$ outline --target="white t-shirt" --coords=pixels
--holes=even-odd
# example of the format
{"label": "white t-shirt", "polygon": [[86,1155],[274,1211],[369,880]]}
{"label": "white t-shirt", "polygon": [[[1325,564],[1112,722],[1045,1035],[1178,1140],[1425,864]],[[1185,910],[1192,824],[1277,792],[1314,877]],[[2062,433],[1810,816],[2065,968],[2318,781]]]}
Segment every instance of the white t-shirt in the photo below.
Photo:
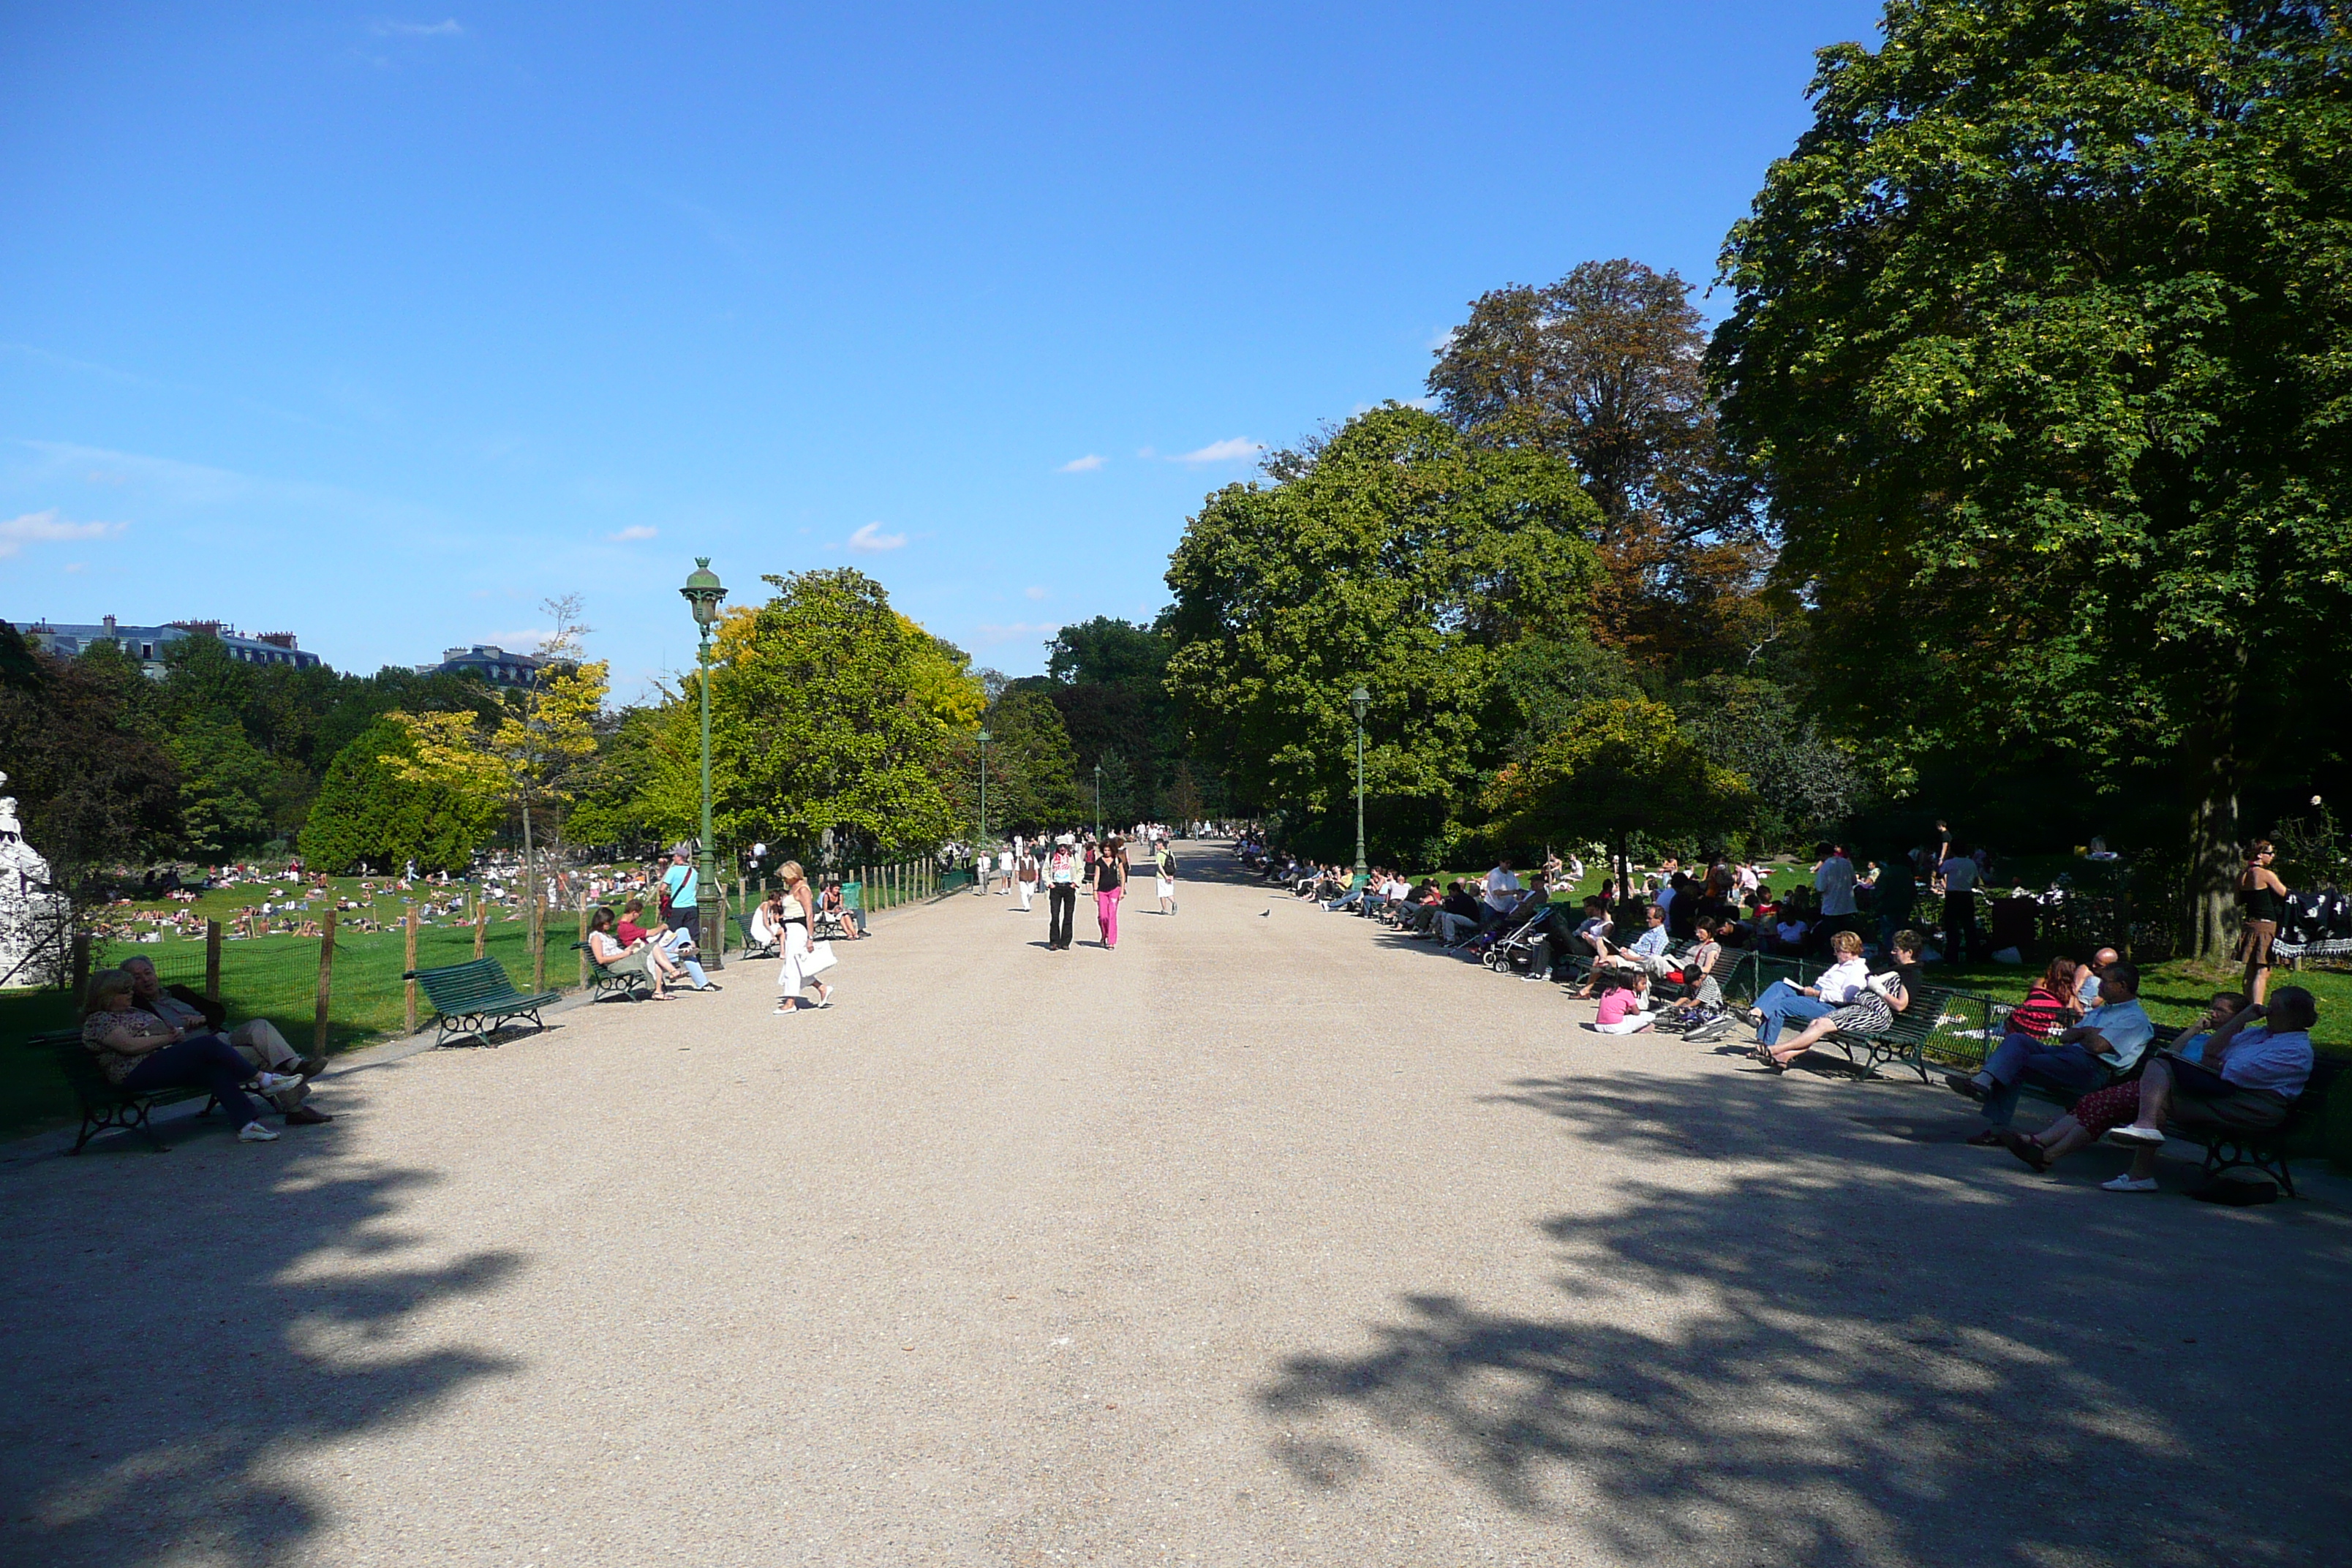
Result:
{"label": "white t-shirt", "polygon": [[1487,873],[1485,882],[1486,892],[1486,902],[1497,912],[1506,912],[1517,906],[1517,896],[1522,889],[1522,884],[1517,876],[1507,868],[1498,866]]}
{"label": "white t-shirt", "polygon": [[1820,911],[1824,917],[1850,916],[1855,913],[1855,870],[1849,858],[1840,855],[1833,855],[1824,859],[1817,872],[1814,886],[1822,895]]}
{"label": "white t-shirt", "polygon": [[1815,984],[1822,1000],[1834,1005],[1843,1005],[1850,1003],[1866,988],[1868,972],[1866,963],[1859,957],[1842,961],[1831,966]]}

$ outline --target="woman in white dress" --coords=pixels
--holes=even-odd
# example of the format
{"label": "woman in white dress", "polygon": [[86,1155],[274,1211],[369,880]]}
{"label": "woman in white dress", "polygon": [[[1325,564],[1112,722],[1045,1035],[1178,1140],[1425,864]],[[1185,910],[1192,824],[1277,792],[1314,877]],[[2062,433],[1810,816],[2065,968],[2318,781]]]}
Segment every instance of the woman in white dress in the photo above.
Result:
{"label": "woman in white dress", "polygon": [[779,870],[783,885],[780,897],[782,912],[782,956],[776,1016],[782,1016],[803,1008],[803,991],[813,984],[817,993],[816,1009],[830,1006],[831,988],[803,971],[811,948],[810,935],[815,900],[798,861],[786,861]]}

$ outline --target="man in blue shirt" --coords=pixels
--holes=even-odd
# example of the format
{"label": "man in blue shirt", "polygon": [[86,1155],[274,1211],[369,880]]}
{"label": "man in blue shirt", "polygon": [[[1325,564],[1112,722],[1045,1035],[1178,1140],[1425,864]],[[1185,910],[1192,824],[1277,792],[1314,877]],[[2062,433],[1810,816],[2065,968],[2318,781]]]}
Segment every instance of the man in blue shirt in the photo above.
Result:
{"label": "man in blue shirt", "polygon": [[[2100,1005],[2053,1043],[2023,1033],[2010,1033],[1976,1075],[1947,1074],[1947,1083],[1964,1097],[1983,1101],[1983,1114],[1995,1130],[2009,1126],[2026,1078],[2078,1096],[2105,1083],[2111,1075],[2128,1071],[2153,1038],[2154,1026],[2137,999],[2137,967],[2119,959],[2101,971]],[[1989,1133],[1979,1142],[1997,1141]]]}
{"label": "man in blue shirt", "polygon": [[683,846],[673,850],[673,865],[663,874],[662,884],[668,893],[667,923],[672,930],[685,930],[698,948],[699,942],[698,879]]}
{"label": "man in blue shirt", "polygon": [[2114,1191],[2152,1191],[2154,1159],[2165,1138],[2160,1126],[2168,1118],[2186,1131],[2263,1131],[2279,1125],[2307,1084],[2313,1069],[2314,1053],[2309,1032],[2317,1020],[2315,998],[2303,987],[2284,987],[2273,994],[2267,1005],[2251,1004],[2214,1032],[2205,1046],[2201,1064],[2159,1057],[2151,1062],[2140,1079],[2137,1115],[2132,1124],[2113,1129],[2108,1137],[2137,1150],[2131,1173],[2105,1184]]}

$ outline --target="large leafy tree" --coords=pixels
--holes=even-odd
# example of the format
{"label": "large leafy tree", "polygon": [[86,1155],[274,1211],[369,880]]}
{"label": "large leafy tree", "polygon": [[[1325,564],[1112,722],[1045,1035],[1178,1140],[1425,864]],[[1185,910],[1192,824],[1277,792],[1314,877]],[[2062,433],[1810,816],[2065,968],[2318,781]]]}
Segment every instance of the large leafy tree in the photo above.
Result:
{"label": "large leafy tree", "polygon": [[462,871],[496,827],[505,803],[495,788],[464,787],[445,770],[420,769],[415,738],[409,727],[394,716],[381,719],[352,740],[330,763],[298,843],[305,863],[313,870],[347,874],[365,866],[380,872],[396,870],[413,858],[422,870]]}
{"label": "large leafy tree", "polygon": [[1360,682],[1371,693],[1367,771],[1372,827],[1392,846],[1414,849],[1454,831],[1502,741],[1486,722],[1500,654],[1527,639],[1573,636],[1598,569],[1587,535],[1596,525],[1594,506],[1566,461],[1534,448],[1478,447],[1437,416],[1392,404],[1356,417],[1307,457],[1278,465],[1281,483],[1233,485],[1210,496],[1174,553],[1167,578],[1177,600],[1167,619],[1176,641],[1166,682],[1182,706],[1196,750],[1221,757],[1243,809],[1286,808],[1308,820],[1334,821],[1352,794],[1354,725],[1349,692]]}
{"label": "large leafy tree", "polygon": [[2298,744],[2297,689],[2340,678],[2352,603],[2352,491],[2347,468],[2352,395],[2352,97],[2342,7],[2319,0],[1900,0],[1887,8],[1882,48],[1843,45],[1821,53],[1812,126],[1776,167],[1724,256],[1738,307],[1717,339],[1726,425],[1766,476],[1786,544],[1780,571],[1815,604],[1816,656],[1826,678],[1885,746],[1985,746],[2010,735],[2120,759],[2177,752],[2185,766],[2200,950],[2221,942],[2240,784],[2266,745]]}
{"label": "large leafy tree", "polygon": [[[723,841],[797,846],[813,854],[828,832],[842,851],[897,851],[935,845],[950,833],[953,822],[941,775],[959,717],[971,710],[971,681],[959,654],[892,609],[883,585],[852,568],[766,576],[775,596],[733,625],[713,673],[714,775]],[[690,680],[677,706],[688,722],[698,697]]]}
{"label": "large leafy tree", "polygon": [[1608,569],[1596,589],[1593,622],[1601,639],[1648,659],[1709,654],[1739,639],[1761,611],[1752,595],[1766,558],[1749,489],[1725,460],[1704,363],[1706,331],[1684,279],[1627,259],[1585,262],[1549,287],[1512,285],[1483,294],[1438,352],[1427,385],[1445,416],[1479,442],[1549,452],[1572,461],[1599,509],[1592,536]]}
{"label": "large leafy tree", "polygon": [[48,860],[60,886],[77,888],[89,873],[115,863],[132,862],[176,848],[181,826],[178,767],[138,718],[141,706],[152,699],[151,683],[110,644],[100,644],[75,660],[58,659],[26,645],[14,629],[0,622],[0,763],[10,777],[5,792],[17,798],[26,839]]}
{"label": "large leafy tree", "polygon": [[1645,698],[1607,698],[1587,703],[1528,757],[1502,768],[1486,792],[1484,804],[1505,838],[1600,839],[1609,845],[1620,888],[1627,886],[1629,838],[1635,831],[1655,837],[1721,833],[1744,823],[1754,805],[1746,777],[1711,759],[1684,731],[1671,708]]}

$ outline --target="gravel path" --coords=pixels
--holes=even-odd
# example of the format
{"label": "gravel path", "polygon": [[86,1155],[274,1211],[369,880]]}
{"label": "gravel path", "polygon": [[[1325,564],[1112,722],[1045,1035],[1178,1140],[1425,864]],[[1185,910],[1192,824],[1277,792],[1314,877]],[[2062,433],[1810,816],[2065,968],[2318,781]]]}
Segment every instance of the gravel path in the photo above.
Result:
{"label": "gravel path", "polygon": [[723,994],[572,1011],[542,1037],[336,1073],[320,1093],[339,1121],[256,1149],[190,1124],[169,1157],[110,1149],[0,1170],[7,1363],[0,1415],[0,1563],[32,1564],[1565,1563],[2197,1565],[2346,1563],[2352,1520],[2351,1215],[2329,1198],[2244,1212],[2095,1190],[2122,1158],[2099,1153],[2054,1181],[1958,1142],[1967,1110],[1940,1090],[1759,1074],[1703,1046],[1580,1031],[1586,1009],[1245,885],[1188,881],[1179,918],[1154,915],[1144,879],[1117,950],[1045,951],[1045,914],[973,896],[884,917],[876,940],[844,948],[835,1008],[772,1018],[772,963],[730,968]]}

